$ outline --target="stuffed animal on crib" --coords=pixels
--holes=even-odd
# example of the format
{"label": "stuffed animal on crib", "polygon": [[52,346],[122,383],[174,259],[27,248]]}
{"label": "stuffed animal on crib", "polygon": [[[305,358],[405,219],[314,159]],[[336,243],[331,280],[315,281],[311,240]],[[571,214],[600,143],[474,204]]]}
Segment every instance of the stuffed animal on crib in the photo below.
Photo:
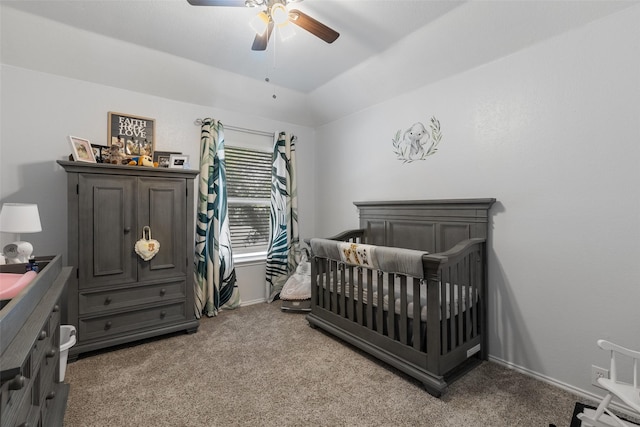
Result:
{"label": "stuffed animal on crib", "polygon": [[409,148],[408,158],[413,158],[420,157],[424,154],[424,150],[423,146],[429,138],[429,134],[426,128],[421,122],[417,122],[405,131],[403,138],[404,142]]}

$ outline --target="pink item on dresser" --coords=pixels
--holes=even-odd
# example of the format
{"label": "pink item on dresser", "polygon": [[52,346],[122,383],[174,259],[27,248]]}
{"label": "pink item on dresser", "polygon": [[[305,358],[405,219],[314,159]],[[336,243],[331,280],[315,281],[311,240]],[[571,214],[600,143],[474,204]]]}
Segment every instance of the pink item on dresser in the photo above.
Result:
{"label": "pink item on dresser", "polygon": [[23,274],[9,273],[0,273],[0,300],[8,300],[13,298],[37,276],[37,273],[33,271],[29,271]]}

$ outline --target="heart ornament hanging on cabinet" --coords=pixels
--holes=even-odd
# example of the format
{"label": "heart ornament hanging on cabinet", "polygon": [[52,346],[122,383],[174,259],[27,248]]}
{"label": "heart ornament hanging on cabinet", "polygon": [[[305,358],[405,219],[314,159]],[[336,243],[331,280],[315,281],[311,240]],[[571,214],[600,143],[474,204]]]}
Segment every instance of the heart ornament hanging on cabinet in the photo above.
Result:
{"label": "heart ornament hanging on cabinet", "polygon": [[151,231],[149,226],[144,226],[142,234],[142,239],[138,240],[135,245],[135,251],[143,260],[148,261],[152,259],[159,251],[160,247],[160,243],[156,240],[151,238]]}

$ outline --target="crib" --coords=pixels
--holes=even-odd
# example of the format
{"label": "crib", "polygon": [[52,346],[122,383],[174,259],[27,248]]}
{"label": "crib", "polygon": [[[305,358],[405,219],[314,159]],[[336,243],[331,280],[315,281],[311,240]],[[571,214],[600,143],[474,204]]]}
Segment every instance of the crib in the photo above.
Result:
{"label": "crib", "polygon": [[349,343],[421,382],[428,393],[441,397],[451,382],[487,358],[487,243],[489,211],[495,199],[444,200],[356,202],[360,217],[360,229],[344,232],[329,239],[311,238],[311,310],[307,317],[310,326],[319,328]]}

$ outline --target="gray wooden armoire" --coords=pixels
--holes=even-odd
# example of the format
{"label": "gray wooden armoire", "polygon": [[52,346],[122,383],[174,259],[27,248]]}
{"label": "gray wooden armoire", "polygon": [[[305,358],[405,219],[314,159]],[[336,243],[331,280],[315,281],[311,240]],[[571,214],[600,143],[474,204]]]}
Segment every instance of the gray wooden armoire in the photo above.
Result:
{"label": "gray wooden armoire", "polygon": [[[77,344],[68,351],[70,360],[77,358],[78,354],[177,331],[195,332],[200,324],[194,313],[193,265],[194,243],[194,179],[199,171],[63,161],[58,161],[68,174],[68,264],[75,267],[67,289],[66,322],[77,328]],[[150,237],[160,243],[160,251],[151,259],[145,262],[134,250],[135,243],[143,237],[144,226],[150,227]]]}

